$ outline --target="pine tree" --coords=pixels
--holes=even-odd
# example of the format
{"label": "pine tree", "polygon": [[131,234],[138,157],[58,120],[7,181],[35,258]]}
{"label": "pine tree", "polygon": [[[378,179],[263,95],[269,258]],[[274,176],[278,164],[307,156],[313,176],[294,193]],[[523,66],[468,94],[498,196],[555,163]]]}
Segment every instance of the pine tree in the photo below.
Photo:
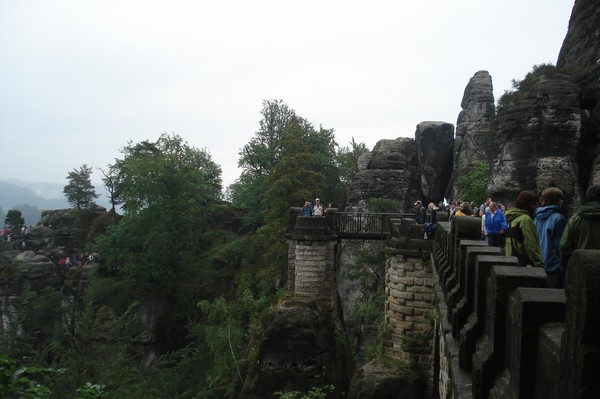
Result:
{"label": "pine tree", "polygon": [[70,205],[78,210],[89,209],[91,205],[94,205],[94,199],[100,197],[96,193],[90,179],[92,168],[85,164],[80,167],[80,170],[75,169],[68,174],[67,178],[69,182],[64,188],[63,191]]}

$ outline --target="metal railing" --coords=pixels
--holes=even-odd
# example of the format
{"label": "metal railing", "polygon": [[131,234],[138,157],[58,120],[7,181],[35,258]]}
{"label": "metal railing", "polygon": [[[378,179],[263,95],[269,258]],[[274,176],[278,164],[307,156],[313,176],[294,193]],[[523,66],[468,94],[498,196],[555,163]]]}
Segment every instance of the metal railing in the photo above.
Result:
{"label": "metal railing", "polygon": [[365,213],[343,212],[338,212],[333,215],[333,227],[337,235],[341,238],[361,238],[384,239],[390,235],[391,231],[391,220],[412,217],[415,215],[411,213]]}

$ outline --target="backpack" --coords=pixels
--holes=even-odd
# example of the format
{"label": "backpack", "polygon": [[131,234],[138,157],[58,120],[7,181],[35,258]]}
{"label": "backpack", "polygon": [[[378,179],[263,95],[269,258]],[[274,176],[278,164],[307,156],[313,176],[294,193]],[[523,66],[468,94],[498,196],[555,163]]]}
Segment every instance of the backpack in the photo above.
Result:
{"label": "backpack", "polygon": [[521,227],[518,225],[508,227],[505,231],[505,237],[511,240],[511,249],[512,253],[506,255],[517,257],[519,266],[524,266],[533,264],[529,257],[526,253],[520,253],[515,249],[514,240],[518,241],[524,248],[524,236]]}

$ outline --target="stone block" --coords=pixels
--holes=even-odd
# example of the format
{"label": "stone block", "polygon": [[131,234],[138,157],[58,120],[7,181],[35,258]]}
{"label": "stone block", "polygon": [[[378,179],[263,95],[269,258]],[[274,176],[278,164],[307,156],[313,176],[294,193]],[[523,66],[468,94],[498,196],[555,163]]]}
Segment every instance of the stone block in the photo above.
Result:
{"label": "stone block", "polygon": [[600,374],[600,250],[578,250],[573,253],[568,262],[565,290],[567,301],[565,332],[562,338],[561,364],[563,368],[561,375],[560,392],[561,397],[578,398],[600,398],[600,385],[597,380]]}
{"label": "stone block", "polygon": [[517,287],[526,287],[543,288],[547,287],[547,276],[543,268],[528,268],[509,266],[492,266],[487,284],[484,332],[481,338],[477,341],[476,350],[472,358],[473,390],[473,397],[487,399],[489,390],[492,386],[494,377],[502,368],[504,359],[506,308],[508,297]]}
{"label": "stone block", "polygon": [[473,306],[473,312],[469,315],[468,320],[464,327],[460,333],[460,366],[467,371],[471,371],[471,366],[472,356],[475,350],[475,344],[483,332],[484,320],[485,320],[486,282],[492,267],[498,265],[502,265],[517,266],[518,262],[516,257],[512,257],[489,255],[476,255],[475,268]]}
{"label": "stone block", "polygon": [[[504,378],[497,379],[494,386],[490,391],[490,397],[513,398],[536,398],[535,387],[539,330],[541,326],[547,323],[559,322],[564,319],[566,304],[564,290],[558,289],[520,287],[515,290],[508,300],[506,312],[506,339],[504,347],[504,369],[501,374]],[[546,379],[545,384],[551,385],[556,383]]]}
{"label": "stone block", "polygon": [[[445,291],[447,295],[449,311],[453,309],[458,300],[455,294],[453,297],[452,293],[458,291],[462,291],[461,287],[463,284],[461,278],[464,274],[466,255],[466,249],[473,247],[488,247],[484,241],[479,240],[463,239],[464,240],[459,240],[457,250],[455,253],[454,262],[451,274],[445,282],[446,286]],[[456,301],[452,302],[451,298],[452,298]]]}
{"label": "stone block", "polygon": [[460,332],[467,320],[469,314],[473,311],[474,285],[476,262],[476,255],[500,255],[500,248],[485,246],[465,247],[465,260],[462,265],[459,290],[449,300],[449,302],[458,301],[449,313],[450,321],[453,328],[453,336],[458,337]]}
{"label": "stone block", "polygon": [[[540,327],[538,338],[537,356],[535,364],[536,366],[534,399],[561,399],[559,395],[558,383],[561,378],[560,358],[561,342],[561,337],[565,329],[563,323],[549,323]],[[524,393],[530,394],[528,391]]]}

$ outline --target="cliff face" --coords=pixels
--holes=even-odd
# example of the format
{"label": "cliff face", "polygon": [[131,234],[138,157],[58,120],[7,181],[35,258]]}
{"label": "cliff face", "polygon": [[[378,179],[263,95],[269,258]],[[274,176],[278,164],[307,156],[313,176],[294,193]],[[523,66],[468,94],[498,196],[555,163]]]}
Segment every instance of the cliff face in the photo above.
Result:
{"label": "cliff face", "polygon": [[558,57],[557,67],[567,73],[571,80],[579,87],[578,102],[582,118],[582,129],[579,141],[578,155],[579,177],[579,185],[583,193],[588,185],[600,184],[600,23],[600,4],[594,0],[576,0],[569,24],[569,28]]}
{"label": "cliff face", "polygon": [[578,104],[579,88],[570,81],[568,76],[549,69],[551,73],[547,73],[541,68],[537,75],[531,74],[521,84],[520,90],[514,93],[498,108],[498,130],[496,136],[496,144],[497,152],[494,156],[488,188],[494,200],[510,205],[520,190],[530,190],[539,192],[550,186],[560,187],[565,195],[565,209],[572,211],[581,197],[577,186],[578,176],[577,150],[582,128],[582,113]]}
{"label": "cliff face", "polygon": [[[93,239],[110,224],[115,216],[102,209],[97,211],[84,213],[71,210],[45,211],[40,224],[33,228],[29,237],[17,237],[18,249],[3,240],[0,240],[0,335],[12,337],[14,345],[20,339],[35,348],[44,340],[39,328],[50,328],[56,323],[68,323],[70,329],[75,321],[72,317],[82,310],[83,294],[87,285],[89,269],[86,267],[72,266],[70,270],[58,265],[59,258],[68,256],[73,258],[83,252],[86,239]],[[59,294],[61,299],[55,303],[56,307],[49,306],[49,313],[38,315],[45,320],[22,320],[26,308],[33,306],[38,301],[41,307],[45,303],[52,304],[53,293]],[[74,310],[66,319],[51,316],[60,314],[60,307]],[[42,321],[47,324],[41,326]]]}

